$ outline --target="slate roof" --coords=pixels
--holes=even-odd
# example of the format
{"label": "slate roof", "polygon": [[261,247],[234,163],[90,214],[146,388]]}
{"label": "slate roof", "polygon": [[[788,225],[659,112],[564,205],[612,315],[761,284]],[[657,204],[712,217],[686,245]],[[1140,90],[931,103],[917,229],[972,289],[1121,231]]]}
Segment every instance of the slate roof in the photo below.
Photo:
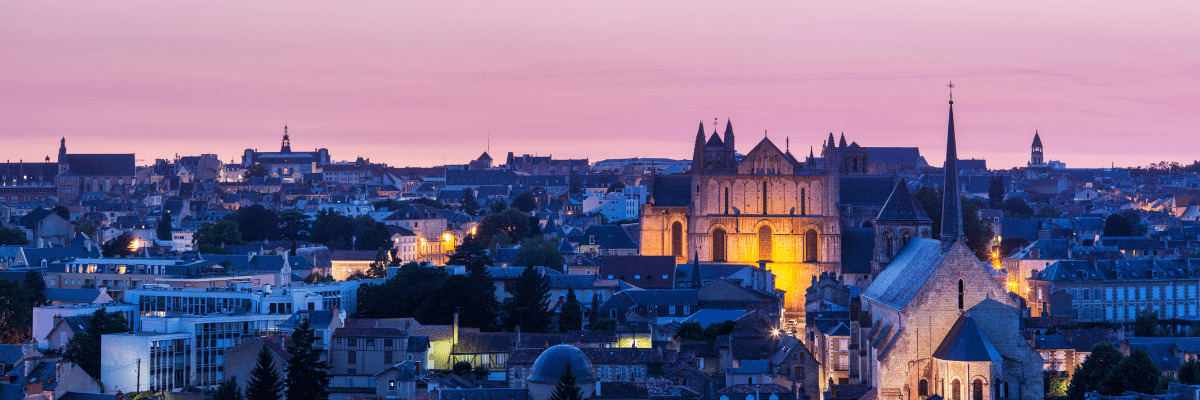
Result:
{"label": "slate roof", "polygon": [[917,168],[929,166],[917,147],[867,147],[868,153],[868,161],[871,163],[881,162],[891,164],[910,164]]}
{"label": "slate roof", "polygon": [[912,194],[909,189],[907,183],[903,180],[899,180],[896,184],[875,220],[880,221],[896,221],[900,222],[919,221],[932,221]]}
{"label": "slate roof", "polygon": [[438,391],[439,395],[439,400],[530,400],[529,390],[522,388],[472,388],[470,389],[442,389]]}
{"label": "slate roof", "polygon": [[1040,272],[1035,279],[1047,281],[1109,281],[1188,278],[1192,272],[1200,268],[1200,259],[1139,259],[1125,260],[1064,260],[1056,262]]}
{"label": "slate roof", "polygon": [[842,269],[842,273],[857,274],[867,274],[871,273],[871,265],[875,243],[875,232],[874,228],[844,228],[841,233],[842,241],[841,251]]}
{"label": "slate roof", "polygon": [[894,179],[890,176],[879,176],[860,175],[856,176],[840,176],[839,204],[844,205],[868,207],[874,207],[883,206],[891,193]]}
{"label": "slate roof", "polygon": [[[939,240],[916,238],[911,240],[882,272],[877,276],[875,280],[862,295],[897,310],[902,310],[924,285],[932,272],[940,263],[947,253],[941,248],[942,244]],[[954,246],[962,246],[961,242],[955,242]]]}
{"label": "slate roof", "polygon": [[652,199],[655,206],[679,207],[690,206],[692,201],[691,194],[691,176],[687,174],[674,174],[672,175],[657,175],[653,177]]}
{"label": "slate roof", "polygon": [[701,328],[705,328],[713,324],[722,323],[728,321],[735,321],[747,315],[748,311],[738,310],[702,309],[697,311],[685,319],[681,322],[697,322]]}
{"label": "slate roof", "polygon": [[13,364],[23,356],[22,346],[19,344],[0,344],[0,364]]}
{"label": "slate roof", "polygon": [[1002,231],[1001,233],[1003,238],[1023,238],[1030,241],[1038,240],[1038,233],[1040,229],[1039,220],[1031,219],[1005,218],[1002,223]]}
{"label": "slate roof", "polygon": [[951,361],[1001,361],[1002,357],[986,337],[979,329],[974,319],[968,316],[960,316],[953,327],[948,331],[945,337],[933,354],[935,358]]}
{"label": "slate roof", "polygon": [[674,287],[674,277],[676,269],[675,258],[671,256],[605,256],[602,261],[600,272],[601,277],[613,276],[615,279],[623,275],[629,277],[640,274],[658,277],[665,275],[671,278],[665,281],[660,279],[653,280],[639,281],[635,284],[646,289],[669,289]]}
{"label": "slate roof", "polygon": [[67,154],[60,156],[60,163],[66,162],[70,171],[81,176],[135,176],[135,154]]}
{"label": "slate roof", "polygon": [[75,303],[90,303],[94,301],[100,296],[100,289],[79,289],[57,288],[45,288],[46,299],[52,302]]}
{"label": "slate roof", "polygon": [[117,394],[96,393],[74,392],[67,392],[56,398],[59,400],[117,400]]}
{"label": "slate roof", "polygon": [[584,235],[586,240],[591,237],[595,237],[595,242],[601,249],[637,249],[638,247],[624,229],[616,225],[592,225],[587,228]]}
{"label": "slate roof", "polygon": [[1147,352],[1150,358],[1161,371],[1179,371],[1181,361],[1176,354],[1176,349],[1173,343],[1167,342],[1159,342],[1155,343],[1130,343],[1129,346],[1131,351],[1140,349]]}

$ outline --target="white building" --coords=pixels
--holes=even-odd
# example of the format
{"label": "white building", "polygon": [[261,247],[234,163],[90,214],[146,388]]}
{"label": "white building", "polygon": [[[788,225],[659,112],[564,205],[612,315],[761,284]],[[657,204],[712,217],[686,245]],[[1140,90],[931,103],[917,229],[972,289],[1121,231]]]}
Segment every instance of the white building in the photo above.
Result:
{"label": "white building", "polygon": [[158,392],[163,392],[187,386],[191,337],[188,333],[169,333],[132,332],[102,335],[101,381],[106,389],[111,392],[133,393],[150,390]]}
{"label": "white building", "polygon": [[648,194],[645,186],[628,186],[609,192],[603,188],[590,188],[585,195],[582,207],[582,211],[586,213],[598,212],[610,221],[635,220],[639,218],[641,206],[646,203]]}
{"label": "white building", "polygon": [[76,316],[91,315],[103,307],[107,313],[118,312],[124,315],[128,322],[131,329],[138,329],[137,306],[133,304],[107,303],[109,304],[87,304],[57,305],[37,307],[32,309],[32,334],[38,345],[39,349],[48,349],[49,343],[47,336],[53,329],[58,320],[62,318]]}

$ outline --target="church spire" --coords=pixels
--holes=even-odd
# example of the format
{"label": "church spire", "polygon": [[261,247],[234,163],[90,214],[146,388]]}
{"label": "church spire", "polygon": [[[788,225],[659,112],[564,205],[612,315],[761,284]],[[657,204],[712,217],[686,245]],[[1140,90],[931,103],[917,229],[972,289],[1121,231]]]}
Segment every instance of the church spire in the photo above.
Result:
{"label": "church spire", "polygon": [[734,133],[732,127],[731,120],[727,118],[727,124],[725,128],[724,135],[724,143],[726,150],[732,152],[736,151],[734,141]]}
{"label": "church spire", "polygon": [[704,162],[704,148],[705,144],[704,137],[705,134],[704,129],[704,123],[702,120],[699,125],[699,129],[696,136],[691,170],[693,174],[697,174],[701,173]]}
{"label": "church spire", "polygon": [[59,154],[59,160],[60,162],[64,161],[63,159],[66,154],[65,136],[63,136],[60,140],[60,146],[58,156]]}
{"label": "church spire", "polygon": [[[946,155],[944,171],[943,199],[941,221],[941,240],[945,243],[950,243],[963,238],[961,202],[958,187],[958,172],[955,133],[953,115],[953,98],[949,102],[949,112]],[[953,87],[952,82],[949,87]]]}

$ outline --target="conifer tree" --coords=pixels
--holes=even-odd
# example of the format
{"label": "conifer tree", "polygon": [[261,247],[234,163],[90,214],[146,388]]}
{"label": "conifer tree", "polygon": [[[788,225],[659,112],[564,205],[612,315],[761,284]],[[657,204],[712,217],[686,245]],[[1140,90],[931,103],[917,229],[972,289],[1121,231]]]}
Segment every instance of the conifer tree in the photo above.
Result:
{"label": "conifer tree", "polygon": [[580,303],[577,298],[573,288],[569,288],[565,301],[560,310],[559,321],[560,331],[582,330],[582,311]]}
{"label": "conifer tree", "polygon": [[549,298],[549,282],[535,267],[528,267],[516,278],[511,291],[513,296],[508,301],[505,307],[509,315],[508,328],[512,329],[519,325],[524,332],[544,332],[548,326],[550,314],[548,310]]}
{"label": "conifer tree", "polygon": [[328,388],[330,383],[329,366],[320,356],[323,351],[314,347],[315,335],[307,320],[304,320],[292,334],[292,344],[287,350],[293,356],[287,361],[285,383],[285,394],[288,400],[329,400]]}
{"label": "conifer tree", "polygon": [[283,388],[280,376],[275,369],[274,362],[269,351],[265,345],[259,351],[256,366],[251,370],[251,375],[246,388],[246,400],[279,400],[281,396],[281,392]]}
{"label": "conifer tree", "polygon": [[564,369],[563,373],[560,377],[549,399],[550,400],[583,400],[583,394],[581,389],[576,383],[576,378],[571,370],[569,362]]}

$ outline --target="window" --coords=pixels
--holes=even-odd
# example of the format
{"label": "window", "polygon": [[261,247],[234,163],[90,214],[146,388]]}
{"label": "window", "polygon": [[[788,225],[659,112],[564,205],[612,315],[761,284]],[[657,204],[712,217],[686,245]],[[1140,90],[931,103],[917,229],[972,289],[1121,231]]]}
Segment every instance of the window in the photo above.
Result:
{"label": "window", "polygon": [[366,339],[366,346],[374,346],[374,339]]}
{"label": "window", "polygon": [[393,391],[396,390],[396,381],[394,380],[389,379],[387,382],[389,391]]}
{"label": "window", "polygon": [[771,260],[772,252],[772,231],[770,227],[765,224],[758,229],[757,235],[759,248],[759,261],[767,261]]}
{"label": "window", "polygon": [[762,184],[762,214],[768,214],[768,201],[767,182],[764,181]]}
{"label": "window", "polygon": [[958,282],[958,309],[963,311],[964,307],[964,289],[965,289],[963,280],[960,279]]}
{"label": "window", "polygon": [[712,261],[727,261],[726,250],[726,234],[724,229],[719,228],[713,231],[712,240],[712,250],[713,248]]}
{"label": "window", "polygon": [[972,397],[973,400],[983,400],[983,383],[981,379],[977,379],[973,382]]}
{"label": "window", "polygon": [[351,350],[347,352],[347,362],[352,363],[356,363],[357,361],[357,356],[356,351],[352,350]]}
{"label": "window", "polygon": [[806,188],[800,188],[800,213],[803,215],[807,214],[806,207]]}
{"label": "window", "polygon": [[924,396],[928,396],[928,381],[925,379],[921,379],[918,383],[918,395],[923,397]]}
{"label": "window", "polygon": [[724,214],[729,214],[730,205],[729,203],[730,199],[729,188],[725,188],[724,191]]}
{"label": "window", "polygon": [[961,386],[959,379],[954,379],[951,384],[951,400],[961,400],[960,390]]}
{"label": "window", "polygon": [[819,251],[818,244],[818,236],[816,231],[810,229],[805,234],[805,244],[804,248],[805,254],[805,262],[818,262],[818,255]]}
{"label": "window", "polygon": [[353,338],[349,338],[351,339],[348,339],[348,346],[356,346],[357,342],[357,340]]}
{"label": "window", "polygon": [[682,257],[683,251],[683,239],[682,224],[677,221],[672,224],[671,233],[672,255],[676,257]]}

